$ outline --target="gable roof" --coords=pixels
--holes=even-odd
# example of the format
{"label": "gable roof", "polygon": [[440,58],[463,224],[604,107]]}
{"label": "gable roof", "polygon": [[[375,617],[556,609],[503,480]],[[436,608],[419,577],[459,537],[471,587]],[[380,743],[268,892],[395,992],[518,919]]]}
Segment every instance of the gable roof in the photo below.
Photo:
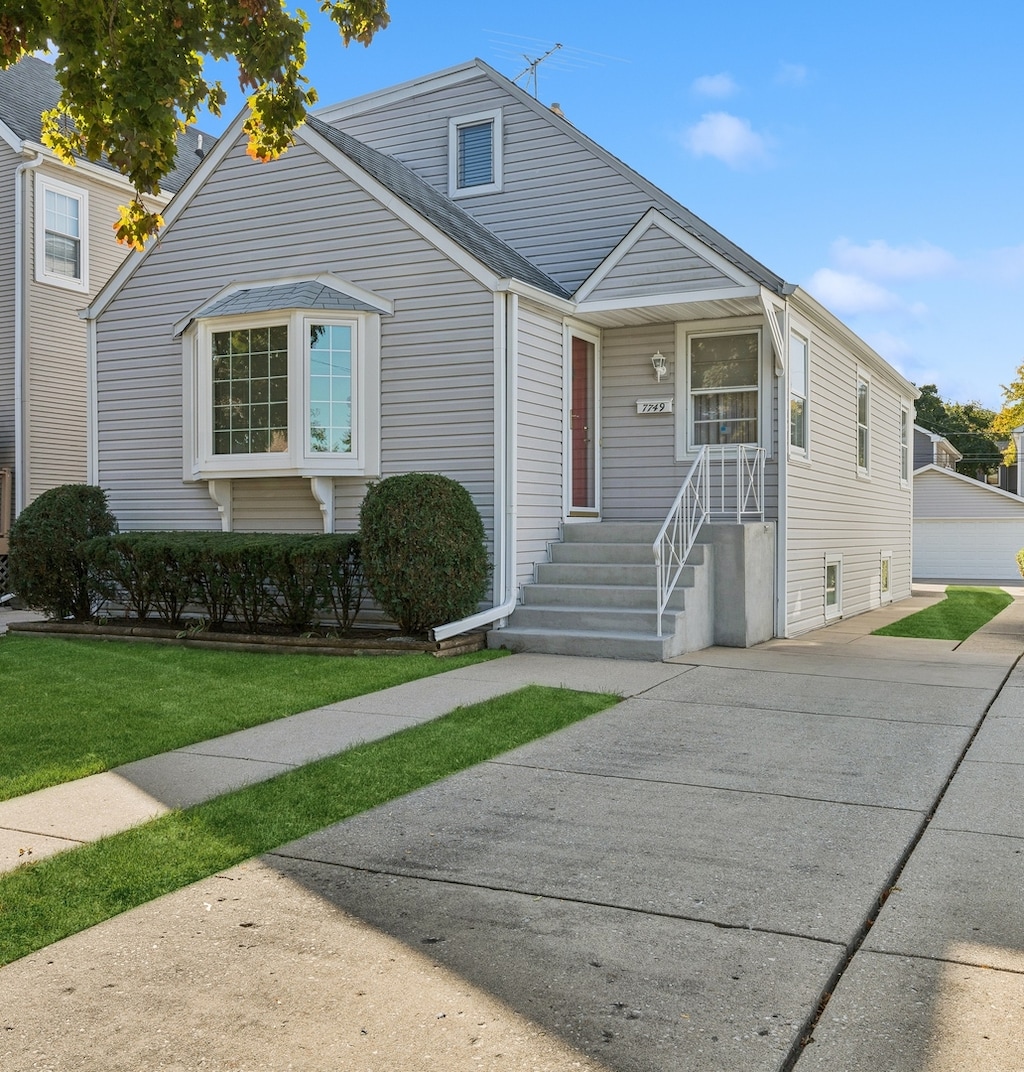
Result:
{"label": "gable roof", "polygon": [[[61,91],[55,76],[53,65],[35,56],[25,56],[16,65],[0,70],[0,120],[23,142],[41,145],[42,130],[41,113],[57,106]],[[202,144],[208,149],[217,139],[190,127],[179,138],[175,166],[164,179],[162,192],[168,194],[176,192],[201,162],[206,150],[198,148]],[[118,174],[105,160],[101,159],[95,164]]]}
{"label": "gable roof", "polygon": [[563,299],[569,299],[571,294],[549,276],[410,169],[392,157],[374,150],[350,135],[311,116],[307,120],[307,125],[391,192],[500,277],[517,279]]}
{"label": "gable roof", "polygon": [[352,311],[381,312],[380,308],[325,284],[312,280],[291,283],[241,289],[213,301],[194,314],[194,318],[208,318],[225,315],[254,313],[295,308],[331,311]]}
{"label": "gable roof", "polygon": [[328,123],[341,122],[347,117],[373,110],[380,106],[470,81],[483,75],[522,104],[572,138],[638,187],[650,198],[653,206],[659,208],[702,243],[726,259],[759,284],[780,295],[790,294],[796,288],[762,264],[714,228],[602,146],[577,129],[572,123],[556,114],[478,57],[469,62],[322,109],[317,114],[318,118]]}

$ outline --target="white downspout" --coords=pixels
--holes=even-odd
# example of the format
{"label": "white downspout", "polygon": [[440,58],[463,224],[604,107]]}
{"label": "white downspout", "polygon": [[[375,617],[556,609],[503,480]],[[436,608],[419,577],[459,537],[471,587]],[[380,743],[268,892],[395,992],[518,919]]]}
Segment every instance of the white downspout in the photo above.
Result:
{"label": "white downspout", "polygon": [[497,324],[494,371],[495,409],[494,523],[495,581],[495,606],[463,619],[436,627],[430,631],[431,638],[437,642],[508,618],[516,606],[518,598],[516,579],[517,511],[518,347],[518,295],[507,292],[495,302]]}
{"label": "white downspout", "polygon": [[23,413],[27,359],[27,344],[25,326],[27,318],[27,289],[25,277],[25,249],[27,237],[24,232],[25,214],[24,176],[44,162],[40,155],[23,163],[15,171],[15,194],[14,339],[14,423],[15,463],[15,517],[24,509],[27,480],[27,457],[26,424]]}
{"label": "white downspout", "polygon": [[[776,555],[777,570],[776,577],[776,609],[775,636],[785,638],[788,634],[788,452],[790,420],[789,413],[789,384],[790,366],[789,343],[789,301],[784,303],[782,330],[783,352],[780,356],[782,365],[782,374],[777,378],[778,388],[778,433]],[[808,365],[810,361],[810,348],[808,343]]]}

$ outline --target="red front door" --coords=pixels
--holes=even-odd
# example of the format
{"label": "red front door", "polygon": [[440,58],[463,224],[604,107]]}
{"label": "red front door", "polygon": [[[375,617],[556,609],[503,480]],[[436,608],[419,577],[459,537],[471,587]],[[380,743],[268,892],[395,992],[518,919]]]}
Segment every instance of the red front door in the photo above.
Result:
{"label": "red front door", "polygon": [[573,335],[571,348],[570,427],[570,513],[596,513],[596,468],[595,343]]}

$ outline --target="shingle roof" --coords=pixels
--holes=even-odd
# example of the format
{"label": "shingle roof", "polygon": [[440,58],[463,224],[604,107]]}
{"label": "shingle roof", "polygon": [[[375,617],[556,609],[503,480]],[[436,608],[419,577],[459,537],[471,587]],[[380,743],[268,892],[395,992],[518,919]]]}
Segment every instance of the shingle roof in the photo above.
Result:
{"label": "shingle roof", "polygon": [[475,219],[400,162],[367,146],[350,135],[326,124],[314,117],[307,117],[307,125],[403,201],[487,267],[503,278],[514,278],[562,298],[570,298],[569,292],[535,265],[508,245]]}
{"label": "shingle roof", "polygon": [[195,313],[194,318],[290,309],[310,309],[336,311],[358,311],[381,312],[379,308],[336,289],[315,281],[302,281],[294,283],[244,289],[219,299]]}
{"label": "shingle roof", "polygon": [[[0,71],[0,119],[22,140],[37,143],[41,140],[41,113],[57,105],[60,95],[60,88],[55,78],[53,65],[34,56],[26,56],[16,64]],[[184,184],[202,160],[205,151],[212,147],[215,138],[189,127],[179,140],[175,168],[164,178],[163,189],[164,193],[174,193]],[[203,152],[198,149],[200,137],[204,148]],[[98,164],[109,167],[102,159]]]}

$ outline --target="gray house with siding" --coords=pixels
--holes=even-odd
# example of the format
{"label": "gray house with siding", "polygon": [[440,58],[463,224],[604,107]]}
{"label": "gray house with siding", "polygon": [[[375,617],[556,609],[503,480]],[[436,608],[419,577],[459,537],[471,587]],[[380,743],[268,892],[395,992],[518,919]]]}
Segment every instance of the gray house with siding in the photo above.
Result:
{"label": "gray house with siding", "polygon": [[[95,296],[125,258],[126,249],[116,243],[112,227],[119,206],[135,194],[129,182],[108,166],[82,160],[71,169],[41,143],[41,114],[57,105],[61,93],[51,64],[35,57],[28,57],[0,72],[0,467],[8,495],[0,497],[0,556],[6,555],[6,533],[11,517],[45,490],[66,483],[81,483],[87,479],[87,427],[86,323],[77,315]],[[168,179],[166,195],[150,199],[153,209],[161,209],[201,160],[197,133],[191,131],[183,137],[176,169]],[[0,587],[3,591],[4,569],[0,560]]]}
{"label": "gray house with siding", "polygon": [[438,636],[486,624],[492,643],[520,650],[565,650],[659,658],[715,643],[745,644],[802,632],[910,593],[912,416],[915,388],[809,295],[785,281],[487,65],[476,61],[323,110],[299,129],[290,152],[270,165],[250,161],[237,119],[172,202],[160,242],[127,260],[88,309],[91,385],[90,479],[104,487],[123,528],[326,531],[355,529],[366,483],[397,472],[439,471],[464,483],[483,515],[495,569],[492,597],[474,618],[437,628]]}

